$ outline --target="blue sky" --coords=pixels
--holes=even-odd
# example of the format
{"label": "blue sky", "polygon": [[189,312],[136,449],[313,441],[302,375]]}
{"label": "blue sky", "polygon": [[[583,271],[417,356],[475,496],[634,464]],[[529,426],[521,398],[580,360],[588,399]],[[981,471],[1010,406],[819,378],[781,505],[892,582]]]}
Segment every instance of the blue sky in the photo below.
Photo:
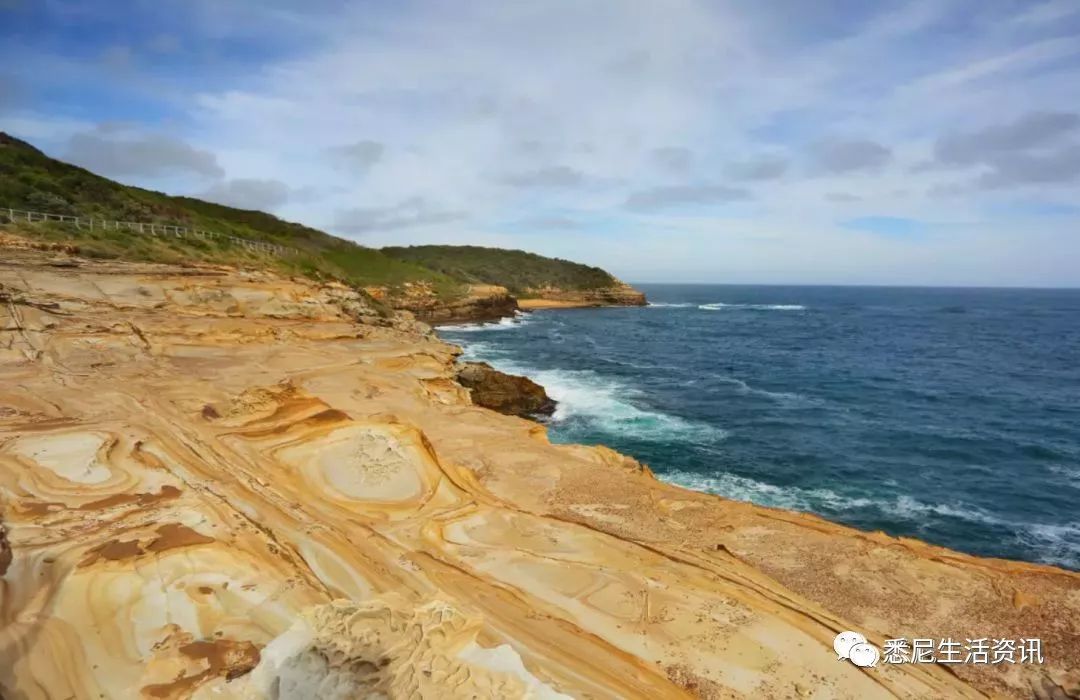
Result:
{"label": "blue sky", "polygon": [[1080,0],[935,0],[931,2],[619,0],[484,2],[345,2],[325,0],[0,0],[0,127],[52,154],[127,183],[265,210],[372,245],[445,242],[517,247],[602,265],[631,281],[1078,286],[1080,274]]}

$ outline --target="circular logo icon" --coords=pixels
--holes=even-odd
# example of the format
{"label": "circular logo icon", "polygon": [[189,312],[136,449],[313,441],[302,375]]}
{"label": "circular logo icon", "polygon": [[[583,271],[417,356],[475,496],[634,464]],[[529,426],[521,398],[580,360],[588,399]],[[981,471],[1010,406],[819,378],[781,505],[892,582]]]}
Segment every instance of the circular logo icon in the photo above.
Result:
{"label": "circular logo icon", "polygon": [[838,660],[849,658],[849,654],[852,647],[858,644],[866,644],[867,640],[862,634],[852,631],[843,631],[836,636],[834,640],[834,650],[836,651]]}

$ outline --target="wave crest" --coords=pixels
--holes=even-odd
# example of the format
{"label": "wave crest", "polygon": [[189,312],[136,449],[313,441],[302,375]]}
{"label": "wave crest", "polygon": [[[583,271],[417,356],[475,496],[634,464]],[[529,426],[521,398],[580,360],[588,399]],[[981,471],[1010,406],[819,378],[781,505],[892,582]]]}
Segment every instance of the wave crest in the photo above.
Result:
{"label": "wave crest", "polygon": [[1057,525],[1019,522],[1002,518],[972,504],[957,501],[950,503],[927,503],[905,495],[871,498],[841,493],[825,488],[808,489],[795,486],[780,486],[728,473],[710,475],[678,470],[655,473],[661,480],[693,490],[760,505],[791,510],[822,513],[826,516],[855,511],[866,511],[891,521],[904,520],[919,527],[932,518],[942,518],[962,521],[976,525],[999,527],[1012,532],[1013,542],[1028,550],[1036,561],[1080,570],[1080,522]]}
{"label": "wave crest", "polygon": [[768,310],[793,311],[799,311],[807,309],[804,305],[794,304],[740,304],[716,302],[712,303],[697,305],[700,310],[717,311],[727,309]]}
{"label": "wave crest", "polygon": [[501,318],[497,321],[478,323],[451,324],[438,326],[437,330],[441,331],[462,333],[463,332],[497,331],[516,329],[528,324],[531,320],[528,314],[519,313],[514,316]]}

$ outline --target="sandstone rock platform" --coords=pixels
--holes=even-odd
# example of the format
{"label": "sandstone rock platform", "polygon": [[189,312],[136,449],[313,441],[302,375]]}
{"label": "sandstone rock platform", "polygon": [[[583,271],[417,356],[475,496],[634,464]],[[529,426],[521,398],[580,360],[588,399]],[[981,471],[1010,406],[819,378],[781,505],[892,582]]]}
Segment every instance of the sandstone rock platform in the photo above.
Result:
{"label": "sandstone rock platform", "polygon": [[[852,530],[815,517],[729,501],[664,484],[631,459],[604,448],[550,444],[542,425],[475,406],[455,378],[457,350],[411,320],[382,320],[350,289],[235,270],[85,261],[53,252],[0,249],[0,515],[12,556],[0,580],[0,695],[12,698],[260,698],[288,688],[304,697],[352,697],[367,691],[392,697],[841,698],[1063,697],[1080,687],[1080,575],[1046,566],[972,557],[907,539]],[[1046,657],[1043,665],[883,665],[867,670],[836,659],[831,640],[842,629],[857,629],[879,645],[887,637],[1042,637]]]}

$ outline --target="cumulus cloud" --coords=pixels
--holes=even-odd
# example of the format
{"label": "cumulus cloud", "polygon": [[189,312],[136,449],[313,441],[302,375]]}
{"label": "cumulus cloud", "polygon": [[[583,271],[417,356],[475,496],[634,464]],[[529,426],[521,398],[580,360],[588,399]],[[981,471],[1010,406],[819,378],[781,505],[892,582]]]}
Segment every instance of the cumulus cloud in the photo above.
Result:
{"label": "cumulus cloud", "polygon": [[283,182],[271,179],[237,178],[217,183],[199,196],[204,199],[221,204],[251,210],[273,211],[288,201],[292,192],[291,188]]}
{"label": "cumulus cloud", "polygon": [[[1036,185],[1062,201],[1075,200],[1074,145],[1080,136],[1066,116],[1077,111],[1080,45],[1057,18],[1076,19],[1069,0],[1050,0],[1056,8],[1028,15],[1034,4],[964,0],[875,3],[745,3],[705,0],[475,3],[391,2],[374,12],[365,4],[244,0],[183,2],[162,16],[156,3],[128,3],[125,12],[64,0],[42,8],[56,29],[0,42],[0,67],[26,85],[30,105],[0,111],[0,126],[62,157],[70,134],[88,132],[98,141],[83,164],[155,189],[200,193],[216,182],[226,194],[236,194],[225,178],[271,180],[290,186],[281,215],[315,225],[341,218],[340,233],[376,231],[366,241],[496,241],[567,257],[593,255],[628,279],[686,278],[686,270],[702,270],[697,280],[961,283],[952,273],[970,272],[969,282],[999,283],[998,274],[1076,284],[1075,264],[1065,270],[1076,221],[1004,222],[986,212],[1013,187]],[[978,232],[962,250],[955,237],[925,236],[904,246],[902,261],[888,237],[854,236],[841,225],[843,217],[881,215],[970,222]],[[92,124],[120,113],[127,104],[132,118],[168,125],[173,143],[147,142],[145,133],[95,134]],[[98,58],[119,40],[135,48],[134,57],[115,51],[116,72],[106,70]],[[63,30],[84,19],[94,28],[74,47]],[[721,215],[753,195],[753,218]],[[262,203],[281,199],[280,187],[255,188]],[[613,229],[634,240],[634,245],[611,247]],[[1016,119],[1017,106],[1047,116]],[[298,195],[301,185],[313,187],[310,199]],[[559,225],[569,211],[576,227]],[[1036,227],[1047,245],[1033,245]],[[120,30],[139,25],[138,37]],[[933,167],[910,169],[929,158]]]}
{"label": "cumulus cloud", "polygon": [[731,163],[727,167],[728,176],[733,179],[747,181],[760,181],[776,179],[782,177],[787,171],[788,163],[785,159],[775,156],[763,156],[755,159]]}
{"label": "cumulus cloud", "polygon": [[1080,114],[1061,112],[1032,112],[1010,123],[968,132],[951,133],[939,139],[936,144],[935,153],[939,163],[959,165],[968,165],[988,162],[999,154],[1014,153],[1057,143],[1065,136],[1075,133],[1080,129]]}
{"label": "cumulus cloud", "polygon": [[839,174],[870,170],[877,170],[889,163],[892,158],[892,150],[879,143],[868,140],[832,140],[819,143],[814,149],[814,155],[817,165],[825,172]]}
{"label": "cumulus cloud", "polygon": [[72,135],[67,145],[66,160],[106,176],[136,176],[157,177],[180,173],[219,178],[224,176],[224,171],[219,164],[215,155],[207,150],[196,148],[181,140],[167,135],[142,133],[117,126],[101,125],[93,130]]}
{"label": "cumulus cloud", "polygon": [[469,216],[465,211],[442,209],[422,197],[412,197],[386,207],[351,208],[338,211],[334,228],[344,233],[355,234],[421,227],[449,223],[462,220]]}
{"label": "cumulus cloud", "polygon": [[703,184],[652,188],[632,193],[625,201],[625,208],[640,211],[658,210],[670,207],[721,204],[745,200],[750,198],[749,191],[720,185]]}
{"label": "cumulus cloud", "polygon": [[547,188],[572,187],[581,183],[584,178],[582,172],[567,166],[551,166],[503,176],[499,181],[515,187],[543,187]]}
{"label": "cumulus cloud", "polygon": [[572,218],[564,216],[551,215],[533,217],[522,220],[516,223],[516,227],[532,230],[571,230],[578,229],[582,226],[580,222]]}
{"label": "cumulus cloud", "polygon": [[935,165],[941,167],[978,167],[983,171],[975,181],[975,185],[989,189],[996,189],[1031,184],[1049,184],[1070,182],[1080,178],[1080,143],[1072,138],[1080,133],[1080,114],[1069,112],[1040,112],[1030,113],[1008,123],[965,132],[952,132],[938,139],[935,146]]}
{"label": "cumulus cloud", "polygon": [[377,163],[383,156],[386,149],[383,143],[373,140],[362,140],[347,145],[331,148],[331,154],[341,162],[349,166],[361,169],[366,169]]}
{"label": "cumulus cloud", "polygon": [[689,170],[693,162],[693,153],[688,149],[680,147],[660,147],[652,150],[650,157],[658,166],[665,170],[676,173],[684,173]]}
{"label": "cumulus cloud", "polygon": [[993,158],[990,171],[980,176],[977,181],[979,185],[991,189],[1022,185],[1066,183],[1080,179],[1080,143],[1063,148],[1041,153],[1006,153]]}

